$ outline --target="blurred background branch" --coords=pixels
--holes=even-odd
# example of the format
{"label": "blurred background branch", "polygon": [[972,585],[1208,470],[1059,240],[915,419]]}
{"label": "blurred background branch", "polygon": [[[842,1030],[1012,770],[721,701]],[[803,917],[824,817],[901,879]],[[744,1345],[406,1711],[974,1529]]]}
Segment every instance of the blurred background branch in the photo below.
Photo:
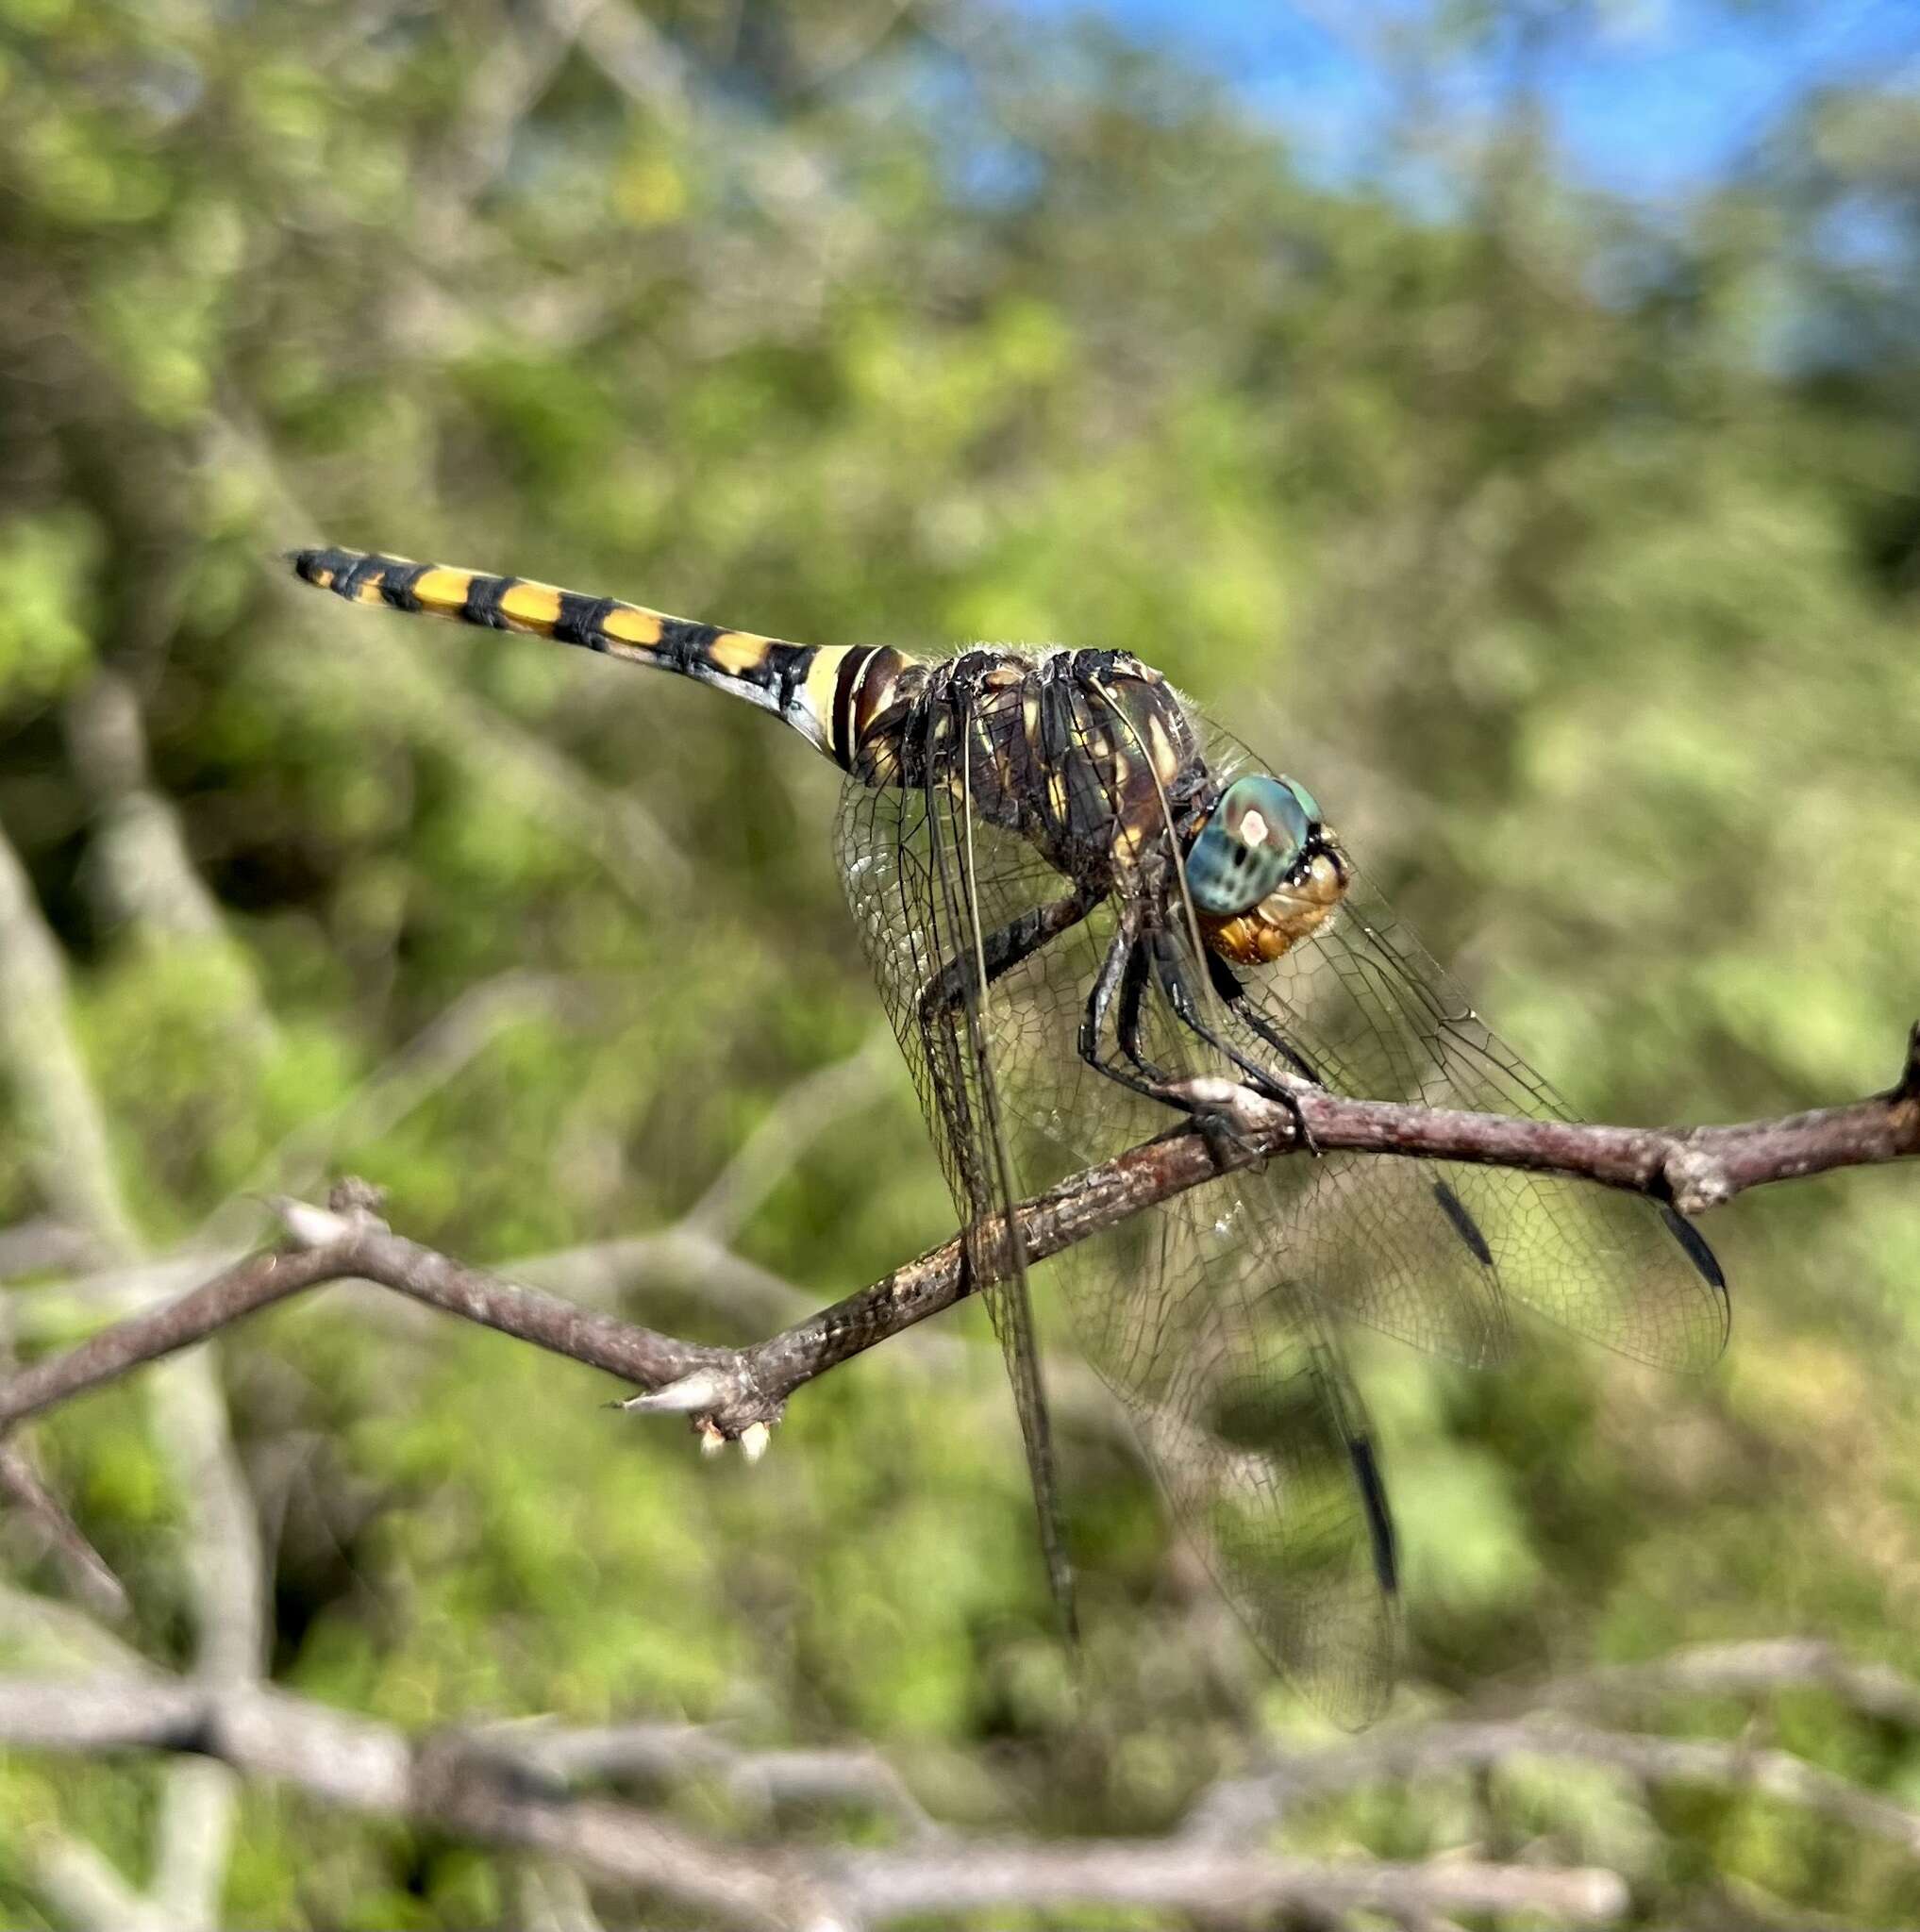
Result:
{"label": "blurred background branch", "polygon": [[[540,1849],[601,1881],[642,1888],[754,1924],[880,1924],[943,1905],[1123,1902],[1231,1910],[1299,1903],[1323,1910],[1531,1911],[1565,1924],[1613,1920],[1627,1906],[1626,1889],[1610,1873],[1458,1860],[1424,1865],[1279,1859],[1236,1848],[1260,1831],[1246,1781],[1198,1793],[1186,1818],[1161,1840],[1049,1847],[1003,1837],[965,1841],[933,1825],[894,1770],[870,1754],[753,1750],[695,1725],[576,1729],[539,1721],[418,1739],[275,1691],[199,1688],[146,1674],[68,1680],[0,1679],[0,1739],[57,1752],[128,1749],[205,1754],[249,1774],[305,1788],[327,1803],[423,1821],[458,1835]],[[1775,1749],[1696,1743],[1575,1726],[1551,1719],[1478,1724],[1412,1724],[1358,1742],[1294,1752],[1259,1782],[1264,1807],[1364,1784],[1430,1778],[1465,1762],[1519,1770],[1540,1759],[1570,1760],[1637,1782],[1760,1790],[1898,1841],[1911,1857],[1920,1846],[1920,1819]],[[901,1841],[886,1849],[809,1851],[803,1841],[766,1843],[810,1804],[866,1811],[893,1824]],[[686,1832],[663,1809],[673,1789],[715,1780],[758,1821],[761,1841],[753,1847]],[[1706,1674],[1752,1694],[1792,1684],[1814,1659],[1778,1645],[1701,1655]],[[1682,1653],[1667,1670],[1669,1690],[1686,1690],[1694,1659]],[[85,1865],[70,1855],[65,1884],[77,1893]],[[1844,1660],[1823,1653],[1820,1669],[1845,1669]],[[84,1883],[104,1890],[113,1880],[91,1873]]]}

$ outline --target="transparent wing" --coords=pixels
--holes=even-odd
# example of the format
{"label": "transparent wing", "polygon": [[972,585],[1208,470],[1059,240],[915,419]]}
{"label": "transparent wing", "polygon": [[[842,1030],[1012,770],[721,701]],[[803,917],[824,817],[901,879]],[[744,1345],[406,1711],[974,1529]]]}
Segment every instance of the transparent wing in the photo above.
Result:
{"label": "transparent wing", "polygon": [[[1365,1414],[1336,1346],[1339,1324],[1349,1318],[1470,1362],[1496,1357],[1510,1338],[1509,1297],[1630,1355],[1690,1368],[1717,1356],[1727,1334],[1726,1285],[1709,1248],[1684,1222],[1639,1199],[1576,1182],[1492,1169],[1335,1154],[1233,1174],[1080,1244],[1054,1261],[1087,1356],[1127,1404],[1177,1515],[1199,1533],[1221,1584],[1275,1660],[1338,1717],[1363,1722],[1391,1684],[1394,1545]],[[973,773],[994,768],[1020,727],[1017,692],[1003,686],[932,698],[916,716],[915,784],[888,791],[850,785],[841,817],[841,854],[850,899],[969,1234],[971,1262],[990,1274],[993,1220],[1011,1200],[1165,1130],[1170,1113],[1083,1060],[1077,1041],[1088,995],[1122,927],[1119,897],[1090,906],[1025,841],[973,812]],[[1481,1024],[1458,988],[1365,887],[1357,885],[1340,922],[1268,968],[1220,975],[1161,920],[1215,1039],[1249,1060],[1304,1069],[1342,1093],[1567,1119],[1557,1094]],[[1055,1587],[1065,1591],[1045,1411],[1023,1268],[990,1299],[1013,1378]],[[1167,1075],[1227,1074],[1229,1064],[1175,1010],[1159,975],[1140,965],[1125,977],[1118,1024],[1133,1053]],[[1218,780],[1259,766],[1230,736],[1201,722]],[[1091,847],[1119,801],[1080,786],[1073,790]],[[1082,780],[1100,763],[1066,737]]]}
{"label": "transparent wing", "polygon": [[[1387,1499],[1365,1411],[1325,1312],[1327,1270],[1341,1259],[1304,1238],[1281,1191],[1286,1162],[1261,1173],[1236,1172],[1134,1217],[1051,1260],[1089,1361],[1125,1401],[1176,1517],[1194,1537],[1222,1590],[1276,1666],[1338,1722],[1358,1725],[1377,1716],[1392,1688],[1396,1640],[1394,1542]],[[1018,1084],[1018,1123],[1036,1169],[1047,1152],[1067,1166],[1109,1156],[1165,1129],[1168,1110],[1086,1069],[1094,1084],[1057,1097],[1032,1077]],[[1150,980],[1124,1022],[1143,1058],[1177,1078],[1231,1071],[1195,1040]],[[1037,1012],[1053,1006],[1064,961],[1034,960],[1026,992]]]}
{"label": "transparent wing", "polygon": [[979,1281],[1005,1275],[983,1291],[1014,1391],[1050,1584],[1070,1631],[1074,1623],[1072,1582],[1061,1525],[1048,1415],[1024,1254],[1001,1252],[1007,1213],[1019,1197],[991,1039],[995,974],[1020,916],[1061,903],[1069,888],[1030,849],[996,835],[995,860],[982,874],[976,844],[984,832],[966,808],[977,740],[961,701],[933,696],[906,725],[922,742],[902,748],[904,768],[926,773],[924,781],[877,791],[851,779],[843,791],[837,841],[843,880],[888,1013],[916,1081],[923,1108],[960,1217],[967,1267]]}
{"label": "transparent wing", "polygon": [[[1726,1280],[1703,1237],[1677,1215],[1642,1198],[1580,1181],[1488,1167],[1334,1156],[1295,1167],[1289,1215],[1297,1241],[1333,1256],[1357,1228],[1374,1236],[1349,1244],[1366,1265],[1321,1279],[1336,1311],[1427,1348],[1473,1360],[1497,1354],[1506,1323],[1496,1298],[1510,1295],[1556,1322],[1642,1361],[1696,1371],[1718,1357],[1729,1329]],[[1233,1040],[1253,1057],[1272,1060],[1271,1036],[1279,1035],[1328,1088],[1352,1096],[1564,1120],[1574,1118],[1547,1082],[1487,1028],[1459,987],[1363,880],[1356,883],[1333,926],[1267,967],[1241,972],[1243,997],[1228,1009]],[[1208,724],[1210,760],[1222,782],[1261,764],[1228,734]],[[1476,1261],[1481,1292],[1462,1299],[1461,1255]]]}
{"label": "transparent wing", "polygon": [[[1196,1537],[1224,1590],[1276,1663],[1339,1719],[1359,1724],[1375,1714],[1392,1682],[1393,1532],[1363,1410],[1325,1320],[1310,1270],[1334,1258],[1294,1244],[1261,1175],[1236,1174],[1133,1219],[1046,1264],[1063,1287],[1084,1353],[1127,1407],[1177,1516]],[[943,738],[945,784],[905,793],[847,791],[841,821],[841,855],[850,896],[889,1011],[920,1079],[923,1103],[963,1215],[998,1211],[986,1092],[992,1094],[1013,1191],[1024,1195],[1166,1129],[1174,1116],[1085,1063],[1076,1044],[1083,1007],[1118,925],[1113,901],[1070,918],[1057,912],[1071,889],[1023,840],[963,812],[966,784],[953,747],[961,742],[991,758],[996,732],[1018,724],[983,693],[974,716],[927,727]],[[1139,986],[1131,1023],[1143,1049],[1171,1072],[1225,1071],[1177,1020],[1157,988]],[[1024,1301],[1010,1323],[1003,1300],[997,1314],[1040,1484],[1052,1481],[1043,1433],[1037,1446],[1027,1407],[1038,1387]],[[932,1019],[927,990],[971,945],[978,956],[966,979],[974,1022],[958,1032]]]}

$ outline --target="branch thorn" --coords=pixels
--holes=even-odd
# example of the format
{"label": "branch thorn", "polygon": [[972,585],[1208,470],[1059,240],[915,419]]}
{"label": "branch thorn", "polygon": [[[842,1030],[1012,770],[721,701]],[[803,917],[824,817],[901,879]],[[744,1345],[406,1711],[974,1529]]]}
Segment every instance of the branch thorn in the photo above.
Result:
{"label": "branch thorn", "polygon": [[1907,1056],[1900,1076],[1889,1097],[1897,1102],[1920,1100],[1920,1021],[1916,1021],[1910,1031]]}
{"label": "branch thorn", "polygon": [[643,1391],[618,1404],[624,1409],[658,1413],[693,1413],[716,1407],[723,1402],[726,1391],[722,1379],[710,1370],[699,1370],[652,1391]]}

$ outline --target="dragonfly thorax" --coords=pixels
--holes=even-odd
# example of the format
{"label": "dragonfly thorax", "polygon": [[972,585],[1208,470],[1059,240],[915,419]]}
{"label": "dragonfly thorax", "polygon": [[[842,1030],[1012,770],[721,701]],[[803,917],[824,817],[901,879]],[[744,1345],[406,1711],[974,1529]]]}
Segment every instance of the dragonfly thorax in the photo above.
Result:
{"label": "dragonfly thorax", "polygon": [[1160,912],[1156,924],[1182,925],[1188,899],[1212,951],[1236,963],[1256,964],[1276,959],[1325,925],[1347,889],[1349,870],[1312,794],[1295,781],[1261,774],[1245,774],[1221,788],[1181,698],[1160,674],[1128,654],[1093,649],[1027,653],[981,646],[946,660],[908,660],[885,680],[891,702],[878,706],[852,769],[869,783],[939,786],[968,814],[1025,837],[1061,874],[1098,897],[1111,893]]}
{"label": "dragonfly thorax", "polygon": [[903,783],[938,785],[980,821],[1018,833],[1065,876],[1098,896],[1155,897],[1169,883],[1211,783],[1186,709],[1161,675],[1126,653],[1066,649],[1038,654],[980,647],[930,665],[910,714],[877,721],[877,741],[892,726]]}

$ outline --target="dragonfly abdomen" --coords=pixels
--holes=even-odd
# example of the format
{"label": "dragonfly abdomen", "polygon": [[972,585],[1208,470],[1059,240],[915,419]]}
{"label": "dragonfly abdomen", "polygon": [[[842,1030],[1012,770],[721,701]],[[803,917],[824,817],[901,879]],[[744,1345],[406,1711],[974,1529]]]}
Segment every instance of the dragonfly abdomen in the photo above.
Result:
{"label": "dragonfly abdomen", "polygon": [[813,647],[681,618],[609,597],[597,597],[532,580],[326,546],[291,554],[297,576],[353,602],[443,617],[488,628],[523,632],[676,674],[723,690],[780,716],[818,748],[850,770],[857,748],[912,661],[894,651],[866,647]]}

